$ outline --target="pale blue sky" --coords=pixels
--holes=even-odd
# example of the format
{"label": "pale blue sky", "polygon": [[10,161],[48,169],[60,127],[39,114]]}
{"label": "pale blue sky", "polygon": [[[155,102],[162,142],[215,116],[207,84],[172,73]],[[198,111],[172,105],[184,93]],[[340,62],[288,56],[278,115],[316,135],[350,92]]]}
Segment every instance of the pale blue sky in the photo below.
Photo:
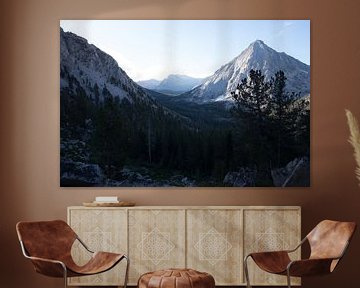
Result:
{"label": "pale blue sky", "polygon": [[91,43],[112,56],[133,80],[162,79],[171,74],[183,74],[195,77],[205,77],[211,75],[219,68],[237,56],[255,40],[262,40],[270,47],[280,52],[284,52],[305,63],[310,65],[310,20],[60,20],[60,26],[66,31],[70,31],[85,38]]}

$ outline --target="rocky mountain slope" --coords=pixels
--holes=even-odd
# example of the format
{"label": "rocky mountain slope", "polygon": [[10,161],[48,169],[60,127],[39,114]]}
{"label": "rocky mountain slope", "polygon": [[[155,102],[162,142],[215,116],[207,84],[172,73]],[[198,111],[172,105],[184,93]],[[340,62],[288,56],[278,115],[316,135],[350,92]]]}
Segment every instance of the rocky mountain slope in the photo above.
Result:
{"label": "rocky mountain slope", "polygon": [[[60,35],[60,68],[61,72],[60,85],[60,90],[69,89],[74,91],[80,86],[90,98],[97,101],[103,101],[105,96],[109,94],[120,100],[127,99],[131,104],[137,101],[155,104],[151,97],[148,97],[142,88],[138,85],[127,75],[125,71],[120,68],[117,63],[112,57],[91,44],[85,39],[70,32],[64,32],[61,28]],[[70,87],[70,81],[74,83]]]}
{"label": "rocky mountain slope", "polygon": [[310,93],[310,66],[305,64],[283,52],[278,52],[268,46],[262,40],[258,40],[254,42],[238,56],[231,61],[220,68],[211,76],[207,78],[203,84],[182,95],[183,98],[198,103],[205,103],[210,101],[229,100],[231,91],[235,91],[236,87],[241,80],[246,77],[251,69],[261,70],[268,80],[279,70],[283,70],[287,78],[287,90],[293,92],[300,93],[302,96]]}

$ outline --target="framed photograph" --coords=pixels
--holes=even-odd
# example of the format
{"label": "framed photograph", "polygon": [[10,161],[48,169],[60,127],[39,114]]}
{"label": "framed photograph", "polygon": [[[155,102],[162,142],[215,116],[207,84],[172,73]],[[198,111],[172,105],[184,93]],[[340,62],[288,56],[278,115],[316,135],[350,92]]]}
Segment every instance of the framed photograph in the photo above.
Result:
{"label": "framed photograph", "polygon": [[310,20],[60,20],[60,186],[133,187],[305,187],[310,185]]}

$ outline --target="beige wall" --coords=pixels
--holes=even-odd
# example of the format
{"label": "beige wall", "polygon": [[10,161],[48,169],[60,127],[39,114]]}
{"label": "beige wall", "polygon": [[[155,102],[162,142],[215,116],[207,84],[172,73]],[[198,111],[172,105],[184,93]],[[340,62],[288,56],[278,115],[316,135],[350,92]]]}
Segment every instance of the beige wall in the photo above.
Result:
{"label": "beige wall", "polygon": [[[20,220],[31,220],[61,218],[65,219],[67,206],[89,201],[96,195],[119,195],[121,199],[134,201],[140,205],[301,205],[303,209],[303,234],[323,218],[360,221],[360,189],[354,175],[354,161],[351,147],[347,142],[348,132],[344,111],[348,107],[360,118],[360,36],[359,0],[335,0],[322,1],[308,0],[236,0],[193,0],[161,1],[109,0],[97,1],[7,0],[0,3],[0,55],[1,59],[0,108],[0,189],[1,193],[0,248],[0,287],[61,287],[62,281],[43,277],[32,272],[32,267],[21,256],[15,232],[15,223]],[[59,188],[59,19],[106,19],[311,19],[311,97],[312,131],[311,188],[277,188],[217,189],[213,188],[165,189],[139,189],[121,188],[117,189]],[[345,287],[358,287],[357,279],[359,270],[358,259],[360,255],[360,237],[356,234],[348,254],[334,275],[328,277],[303,280],[303,287]]]}

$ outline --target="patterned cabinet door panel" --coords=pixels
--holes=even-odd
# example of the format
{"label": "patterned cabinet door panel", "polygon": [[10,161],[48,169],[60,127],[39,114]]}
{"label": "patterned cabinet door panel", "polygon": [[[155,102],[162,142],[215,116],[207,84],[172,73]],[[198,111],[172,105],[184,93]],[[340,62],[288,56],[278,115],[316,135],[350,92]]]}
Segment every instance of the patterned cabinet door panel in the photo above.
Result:
{"label": "patterned cabinet door panel", "polygon": [[139,276],[145,272],[168,268],[181,268],[185,267],[185,210],[173,209],[174,210],[158,209],[160,210],[152,209],[129,209],[129,254],[131,261],[129,280],[130,284],[136,285]]}
{"label": "patterned cabinet door panel", "polygon": [[238,285],[243,282],[242,271],[242,261],[243,257],[242,248],[243,244],[242,229],[242,210],[219,210],[221,209],[211,210],[208,209],[204,210],[187,210],[187,267],[192,268],[196,270],[208,272],[214,276],[217,285]]}
{"label": "patterned cabinet door panel", "polygon": [[[69,209],[68,216],[68,220],[69,224],[89,248],[94,251],[102,251],[120,253],[127,253],[127,213],[125,209],[101,209]],[[121,261],[117,266],[107,272],[91,276],[69,278],[69,285],[94,285],[98,286],[109,285],[122,285],[124,280],[125,268],[125,261]],[[76,241],[72,250],[72,254],[75,261],[80,264],[86,263],[89,258],[89,253]]]}
{"label": "patterned cabinet door panel", "polygon": [[[300,220],[301,222],[300,209],[264,209],[252,210],[244,210],[244,255],[253,252],[283,250],[295,248],[301,242]],[[265,272],[259,269],[252,259],[249,259],[249,271],[250,281],[252,285],[286,285],[286,276],[280,276],[268,273]],[[291,255],[291,259],[300,259],[301,255],[300,249]],[[297,285],[301,284],[299,278],[292,278],[292,284]]]}

